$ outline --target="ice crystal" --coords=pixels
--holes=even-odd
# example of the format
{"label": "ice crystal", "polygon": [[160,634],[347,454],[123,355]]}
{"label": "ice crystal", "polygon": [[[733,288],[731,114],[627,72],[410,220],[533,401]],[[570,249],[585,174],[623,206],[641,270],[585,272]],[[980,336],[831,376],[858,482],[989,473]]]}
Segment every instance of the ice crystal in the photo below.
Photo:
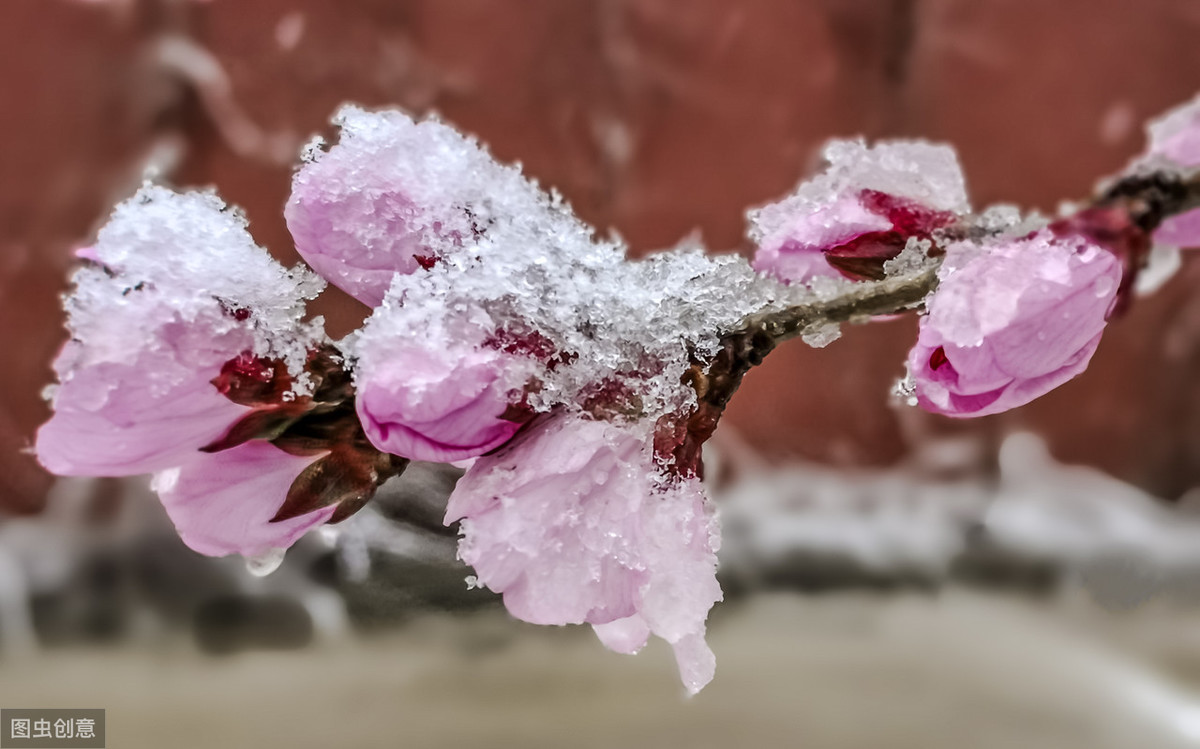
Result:
{"label": "ice crystal", "polygon": [[[468,341],[514,351],[525,356],[508,368],[512,389],[527,388],[526,405],[540,413],[558,406],[585,408],[598,388],[621,381],[635,401],[618,404],[647,417],[687,408],[695,393],[679,379],[694,358],[702,361],[716,352],[720,335],[747,315],[776,303],[782,294],[779,285],[762,282],[741,256],[709,256],[694,247],[677,248],[640,261],[628,261],[623,243],[598,237],[556,195],[541,191],[514,168],[497,165],[476,145],[433,119],[415,123],[396,112],[370,113],[354,109],[342,113],[343,140],[314,163],[319,166],[338,160],[320,189],[341,201],[376,207],[381,193],[373,185],[421,184],[406,191],[413,207],[409,226],[420,226],[420,251],[438,259],[427,269],[393,274],[390,289],[360,334],[345,344],[349,355],[366,363],[395,336],[422,337],[431,341]],[[353,231],[336,222],[328,233],[370,247],[383,232],[375,218],[365,215],[346,221]],[[347,168],[352,153],[342,147],[364,151],[353,159],[362,169]],[[438,224],[425,216],[451,216]],[[366,198],[352,195],[366,184]]]}

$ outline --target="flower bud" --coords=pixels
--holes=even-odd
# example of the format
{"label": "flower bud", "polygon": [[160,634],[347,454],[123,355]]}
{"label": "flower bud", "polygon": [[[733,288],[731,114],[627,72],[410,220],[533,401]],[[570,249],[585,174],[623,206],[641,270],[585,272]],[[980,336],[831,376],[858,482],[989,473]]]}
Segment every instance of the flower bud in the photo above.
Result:
{"label": "flower bud", "polygon": [[1005,411],[1032,401],[1083,372],[1094,353],[1115,300],[1122,275],[1120,260],[1112,253],[1078,236],[1057,237],[1047,230],[1025,238],[1000,240],[982,247],[964,242],[949,246],[938,287],[927,303],[928,313],[921,318],[918,340],[907,360],[920,405],[927,410],[954,417],[974,417]]}
{"label": "flower bud", "polygon": [[348,105],[334,118],[341,131],[339,141],[325,152],[313,147],[293,180],[292,193],[284,212],[299,255],[319,274],[360,301],[375,308],[382,302],[395,276],[429,270],[448,255],[469,250],[495,220],[510,220],[517,211],[505,201],[536,195],[536,189],[522,178],[518,169],[497,164],[476,142],[434,119],[416,121],[399,111],[368,112]]}
{"label": "flower bud", "polygon": [[949,225],[968,208],[962,178],[952,149],[921,142],[882,143],[870,148],[857,141],[833,141],[824,152],[829,166],[824,173],[801,185],[791,197],[751,212],[751,238],[759,246],[751,264],[756,270],[789,283],[804,283],[821,276],[844,277],[858,280],[883,278],[885,262],[898,256],[910,238],[927,239],[936,230]]}
{"label": "flower bud", "polygon": [[377,449],[414,460],[450,462],[485,454],[508,441],[528,418],[519,408],[524,380],[518,374],[527,370],[519,358],[485,346],[463,345],[459,342],[394,338],[373,340],[359,348],[360,359],[356,370],[357,412],[368,439]]}

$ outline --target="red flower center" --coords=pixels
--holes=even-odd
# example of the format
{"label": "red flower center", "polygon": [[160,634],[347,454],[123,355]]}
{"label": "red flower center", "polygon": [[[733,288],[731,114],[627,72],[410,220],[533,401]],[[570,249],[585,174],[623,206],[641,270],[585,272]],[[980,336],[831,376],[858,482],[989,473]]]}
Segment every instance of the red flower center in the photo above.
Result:
{"label": "red flower center", "polygon": [[932,370],[936,371],[940,368],[949,363],[943,346],[938,346],[932,353],[930,357],[929,364]]}

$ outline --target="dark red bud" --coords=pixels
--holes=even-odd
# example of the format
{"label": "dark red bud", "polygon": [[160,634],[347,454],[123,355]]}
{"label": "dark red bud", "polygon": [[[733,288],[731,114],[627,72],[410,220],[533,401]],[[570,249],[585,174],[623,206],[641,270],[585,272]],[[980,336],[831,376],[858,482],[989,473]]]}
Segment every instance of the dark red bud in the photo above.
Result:
{"label": "dark red bud", "polygon": [[950,362],[949,361],[943,346],[938,346],[932,353],[930,357],[929,364],[932,370],[936,371]]}

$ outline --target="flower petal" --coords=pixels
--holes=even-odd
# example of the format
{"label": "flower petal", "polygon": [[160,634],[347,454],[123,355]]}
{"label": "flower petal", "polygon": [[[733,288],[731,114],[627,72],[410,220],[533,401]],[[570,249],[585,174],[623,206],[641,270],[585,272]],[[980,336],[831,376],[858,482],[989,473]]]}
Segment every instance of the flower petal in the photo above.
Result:
{"label": "flower petal", "polygon": [[288,454],[266,442],[254,441],[217,453],[198,453],[181,467],[157,474],[152,483],[184,543],[199,553],[215,556],[237,553],[249,557],[260,555],[272,549],[289,547],[310,529],[327,521],[337,508],[332,506],[281,522],[270,522],[283,503],[292,484],[302,471],[322,455],[299,457]]}
{"label": "flower petal", "polygon": [[961,242],[948,248],[939,286],[928,302],[929,313],[921,319],[919,338],[908,359],[920,405],[931,411],[957,417],[980,416],[1005,411],[1033,400],[1083,372],[1098,344],[1121,282],[1121,264],[1114,254],[1080,238],[1059,238],[1045,232],[1026,237],[999,241],[983,247]]}
{"label": "flower petal", "polygon": [[[35,450],[42,465],[57,475],[114,476],[138,475],[177,466],[190,459],[200,447],[220,437],[229,426],[249,410],[224,398],[209,381],[216,372],[190,371],[165,353],[146,351],[133,363],[106,362],[80,370],[57,389],[52,418],[38,430]],[[71,358],[78,344],[70,342],[59,358]]]}
{"label": "flower petal", "polygon": [[703,654],[704,623],[710,607],[723,596],[715,578],[718,531],[700,483],[694,479],[673,479],[660,475],[652,454],[650,435],[641,430],[573,416],[558,416],[536,425],[498,453],[479,458],[456,487],[447,509],[447,523],[461,519],[460,557],[474,567],[481,583],[503,595],[506,606],[515,617],[541,624],[593,623],[602,642],[621,652],[635,652],[651,632],[678,647],[682,675],[689,690],[697,690],[712,676]]}

